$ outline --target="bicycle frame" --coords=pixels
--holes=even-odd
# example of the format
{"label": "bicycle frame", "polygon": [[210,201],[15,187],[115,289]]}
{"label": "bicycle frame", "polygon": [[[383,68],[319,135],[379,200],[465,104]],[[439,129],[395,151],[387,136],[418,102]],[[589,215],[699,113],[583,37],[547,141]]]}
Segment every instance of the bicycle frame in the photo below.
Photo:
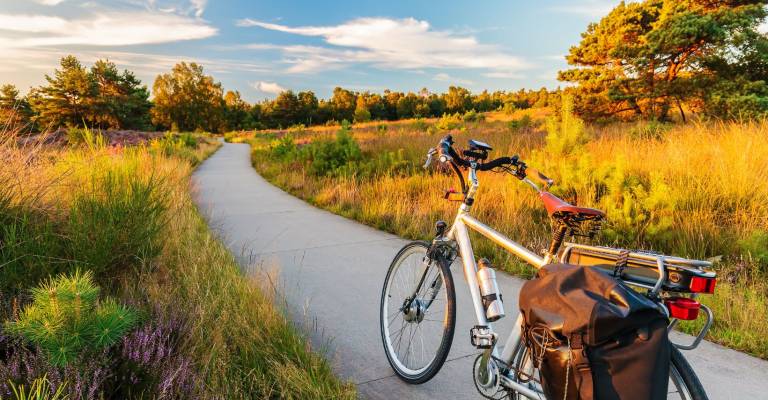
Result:
{"label": "bicycle frame", "polygon": [[[444,238],[457,244],[462,261],[464,275],[469,288],[477,321],[477,325],[486,326],[493,332],[493,327],[487,319],[480,292],[477,277],[478,270],[468,230],[472,229],[535,267],[540,268],[550,262],[554,255],[548,253],[543,257],[539,256],[520,244],[512,240],[470,215],[472,200],[462,203],[452,226]],[[521,342],[522,315],[517,311],[516,321],[503,349],[503,353],[499,356],[497,347],[494,345],[492,352],[493,357],[500,360],[510,366]],[[505,386],[515,390],[519,393],[533,399],[540,399],[543,393],[503,376],[499,376]],[[469,187],[466,195],[466,199],[473,199],[478,187],[478,181],[474,164],[469,173]],[[524,181],[539,191],[538,186],[526,178]]]}

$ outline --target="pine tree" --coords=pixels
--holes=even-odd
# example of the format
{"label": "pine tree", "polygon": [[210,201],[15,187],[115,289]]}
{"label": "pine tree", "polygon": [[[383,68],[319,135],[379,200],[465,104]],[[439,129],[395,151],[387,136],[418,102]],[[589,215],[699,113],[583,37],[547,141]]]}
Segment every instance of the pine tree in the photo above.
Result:
{"label": "pine tree", "polygon": [[76,271],[72,276],[61,275],[46,282],[32,290],[34,302],[25,308],[17,321],[7,322],[5,327],[8,332],[19,336],[42,349],[46,354],[52,364],[61,366],[71,363],[88,351],[94,351],[113,345],[136,323],[137,317],[134,312],[110,299],[99,300],[99,287],[94,284],[92,273]]}

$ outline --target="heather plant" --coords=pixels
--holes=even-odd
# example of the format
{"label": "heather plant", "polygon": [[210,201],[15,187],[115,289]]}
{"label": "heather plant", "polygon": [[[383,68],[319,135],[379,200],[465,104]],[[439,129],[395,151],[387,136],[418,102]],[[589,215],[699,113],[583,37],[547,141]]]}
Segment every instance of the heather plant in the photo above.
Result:
{"label": "heather plant", "polygon": [[32,290],[33,303],[25,308],[17,320],[6,323],[6,330],[24,339],[43,350],[53,365],[62,366],[69,364],[85,353],[95,352],[113,345],[136,323],[137,317],[135,312],[109,298],[99,300],[99,287],[94,284],[91,271],[77,271],[71,275],[62,275],[51,279]]}
{"label": "heather plant", "polygon": [[180,342],[182,337],[188,333],[179,319],[169,319],[159,316],[154,322],[150,322],[124,336],[119,347],[118,361],[115,370],[115,374],[118,379],[117,387],[121,388],[120,397],[133,398],[150,395],[156,398],[189,398],[194,396],[195,386],[202,378],[198,375],[191,359],[180,351]]}

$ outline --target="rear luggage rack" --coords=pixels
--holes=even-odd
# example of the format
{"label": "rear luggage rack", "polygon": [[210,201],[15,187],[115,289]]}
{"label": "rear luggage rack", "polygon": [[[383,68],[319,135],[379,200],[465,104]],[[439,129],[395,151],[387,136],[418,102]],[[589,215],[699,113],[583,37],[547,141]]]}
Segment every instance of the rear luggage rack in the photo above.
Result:
{"label": "rear luggage rack", "polygon": [[695,260],[641,251],[630,251],[622,249],[573,243],[564,243],[561,255],[561,262],[571,264],[596,267],[609,272],[619,273],[617,277],[630,284],[646,288],[655,292],[664,291],[683,293],[711,293],[714,289],[716,273],[711,270],[712,263],[708,261]]}
{"label": "rear luggage rack", "polygon": [[[562,263],[595,267],[614,274],[614,276],[631,285],[649,289],[652,295],[658,295],[662,291],[689,294],[692,301],[700,293],[713,293],[716,281],[716,273],[711,270],[712,262],[688,259],[643,251],[632,251],[607,247],[570,243],[564,243],[560,259]],[[712,325],[713,319],[712,311],[702,303],[697,305],[705,312],[706,322],[691,344],[685,345],[673,343],[680,350],[690,350],[697,347]],[[667,315],[673,318],[668,330],[672,330],[678,321],[674,315],[670,315],[669,305],[665,305]],[[669,301],[680,298],[668,297]]]}

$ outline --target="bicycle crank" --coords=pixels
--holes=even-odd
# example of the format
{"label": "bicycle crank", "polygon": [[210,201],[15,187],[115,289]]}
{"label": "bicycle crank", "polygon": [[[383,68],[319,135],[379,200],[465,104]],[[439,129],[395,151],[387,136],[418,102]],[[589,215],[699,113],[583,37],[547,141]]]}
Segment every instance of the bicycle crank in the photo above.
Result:
{"label": "bicycle crank", "polygon": [[492,349],[487,349],[476,358],[473,367],[473,379],[476,388],[481,395],[485,398],[493,400],[500,400],[505,398],[508,394],[507,390],[500,385],[499,378],[499,369],[497,363],[491,356]]}

